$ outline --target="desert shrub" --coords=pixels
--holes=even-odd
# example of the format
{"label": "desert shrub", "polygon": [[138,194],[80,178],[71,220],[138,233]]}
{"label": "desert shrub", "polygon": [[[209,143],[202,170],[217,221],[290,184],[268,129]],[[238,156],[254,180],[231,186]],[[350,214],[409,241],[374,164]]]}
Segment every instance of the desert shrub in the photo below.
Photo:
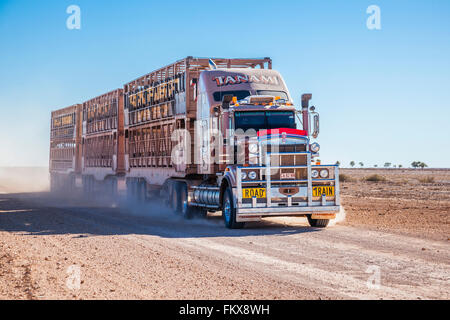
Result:
{"label": "desert shrub", "polygon": [[419,180],[418,178],[419,182],[424,183],[434,183],[435,181],[434,177],[430,176],[426,176],[428,177],[419,178]]}
{"label": "desert shrub", "polygon": [[343,174],[339,174],[339,181],[342,182],[349,182],[353,181],[353,177],[352,179],[349,175]]}
{"label": "desert shrub", "polygon": [[375,182],[382,182],[386,181],[386,178],[383,176],[378,174],[374,174],[363,178],[364,181]]}

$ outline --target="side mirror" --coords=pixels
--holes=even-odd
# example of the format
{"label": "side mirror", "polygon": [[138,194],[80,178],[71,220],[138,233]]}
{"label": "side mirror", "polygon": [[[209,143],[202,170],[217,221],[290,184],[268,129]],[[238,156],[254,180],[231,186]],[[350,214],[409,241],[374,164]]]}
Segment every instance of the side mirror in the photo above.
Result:
{"label": "side mirror", "polygon": [[232,101],[233,97],[233,95],[224,95],[222,101],[222,108],[223,110],[228,109],[229,109],[230,102]]}
{"label": "side mirror", "polygon": [[317,138],[319,134],[320,130],[319,115],[318,113],[314,113],[313,120],[313,131],[312,136],[313,138]]}
{"label": "side mirror", "polygon": [[220,112],[220,108],[217,106],[216,105],[213,109],[214,116],[217,117],[218,117]]}

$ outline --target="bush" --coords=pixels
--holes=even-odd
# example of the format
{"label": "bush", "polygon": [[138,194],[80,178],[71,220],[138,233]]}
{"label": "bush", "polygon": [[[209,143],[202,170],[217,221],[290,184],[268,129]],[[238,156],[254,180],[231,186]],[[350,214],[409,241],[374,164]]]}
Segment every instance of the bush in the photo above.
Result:
{"label": "bush", "polygon": [[435,181],[434,177],[430,176],[428,176],[426,177],[417,179],[420,181],[418,182],[425,183],[434,183]]}
{"label": "bush", "polygon": [[354,180],[348,175],[344,174],[339,174],[339,181],[342,182],[350,182]]}
{"label": "bush", "polygon": [[386,181],[386,179],[385,177],[378,174],[375,174],[368,176],[363,179],[364,181],[377,182],[382,182]]}

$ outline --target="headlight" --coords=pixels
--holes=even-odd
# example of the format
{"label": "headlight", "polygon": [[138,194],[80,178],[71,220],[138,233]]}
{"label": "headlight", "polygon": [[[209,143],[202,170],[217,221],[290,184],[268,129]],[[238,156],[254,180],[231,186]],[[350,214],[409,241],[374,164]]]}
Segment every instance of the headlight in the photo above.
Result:
{"label": "headlight", "polygon": [[245,180],[247,177],[247,173],[245,172],[241,172],[241,180]]}
{"label": "headlight", "polygon": [[311,152],[315,153],[319,152],[320,148],[320,145],[316,142],[314,142],[314,143],[310,145],[310,148]]}
{"label": "headlight", "polygon": [[318,178],[319,176],[319,171],[314,169],[315,170],[311,170],[311,174],[312,178]]}
{"label": "headlight", "polygon": [[254,171],[250,171],[248,174],[249,179],[254,180],[257,178],[257,173]]}
{"label": "headlight", "polygon": [[329,175],[328,169],[322,169],[320,172],[320,177],[323,178],[327,178]]}
{"label": "headlight", "polygon": [[253,144],[249,144],[249,152],[253,154],[259,153],[258,152],[258,144],[252,143]]}

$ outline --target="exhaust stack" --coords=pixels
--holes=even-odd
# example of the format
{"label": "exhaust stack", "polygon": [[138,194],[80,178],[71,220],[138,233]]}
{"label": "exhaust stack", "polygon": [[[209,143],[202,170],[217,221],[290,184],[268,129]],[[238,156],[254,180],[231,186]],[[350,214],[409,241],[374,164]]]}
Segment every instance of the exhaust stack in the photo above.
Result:
{"label": "exhaust stack", "polygon": [[309,126],[309,101],[311,100],[312,96],[312,94],[302,94],[301,98],[302,102],[301,101],[302,107],[302,112],[303,130],[305,130],[306,131],[308,136],[310,135]]}

